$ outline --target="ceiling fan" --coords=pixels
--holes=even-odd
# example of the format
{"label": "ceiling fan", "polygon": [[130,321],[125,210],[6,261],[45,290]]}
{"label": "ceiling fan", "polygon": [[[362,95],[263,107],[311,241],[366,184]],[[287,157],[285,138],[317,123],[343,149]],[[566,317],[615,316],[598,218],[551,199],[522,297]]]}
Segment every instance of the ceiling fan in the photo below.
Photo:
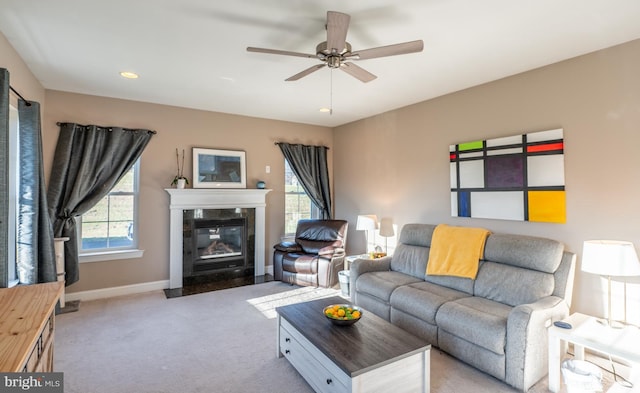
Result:
{"label": "ceiling fan", "polygon": [[296,81],[326,66],[333,69],[340,69],[363,82],[369,82],[377,77],[373,74],[353,63],[349,60],[363,60],[419,52],[423,50],[423,41],[419,40],[385,46],[356,51],[352,51],[351,43],[345,42],[351,16],[347,14],[328,10],[326,24],[327,40],[317,45],[315,54],[310,54],[280,50],[251,47],[247,47],[247,51],[271,54],[320,59],[321,63],[308,68],[286,79],[286,81]]}

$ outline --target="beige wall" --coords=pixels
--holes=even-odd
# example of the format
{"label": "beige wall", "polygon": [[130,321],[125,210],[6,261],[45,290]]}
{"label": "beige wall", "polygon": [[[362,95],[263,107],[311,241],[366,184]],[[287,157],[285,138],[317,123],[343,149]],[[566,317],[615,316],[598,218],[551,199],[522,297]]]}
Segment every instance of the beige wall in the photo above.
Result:
{"label": "beige wall", "polygon": [[[274,142],[279,141],[310,144],[321,144],[332,148],[332,130],[328,128],[209,112],[145,103],[46,90],[47,105],[43,119],[43,134],[45,173],[49,174],[59,130],[55,122],[70,122],[152,129],[157,131],[142,155],[140,177],[139,240],[141,248],[145,250],[144,257],[137,259],[84,263],[80,266],[80,281],[68,288],[68,293],[81,291],[165,280],[169,279],[169,227],[169,196],[163,189],[168,188],[176,172],[175,149],[186,149],[185,174],[192,178],[191,147],[199,147],[244,150],[247,154],[247,186],[254,189],[257,180],[264,180],[269,188],[274,190],[267,195],[266,222],[266,262],[271,265],[271,246],[278,242],[284,231],[284,157]],[[271,174],[266,174],[264,168],[271,165]],[[331,163],[331,149],[328,154]]]}
{"label": "beige wall", "polygon": [[[44,106],[45,90],[28,68],[24,62],[4,36],[0,32],[0,67],[8,70],[10,74],[10,85],[20,93],[27,100],[39,102],[42,110]],[[11,92],[10,97],[10,104],[17,108],[17,96]]]}
{"label": "beige wall", "polygon": [[[351,221],[349,253],[362,252],[365,236],[353,230],[357,215],[370,213],[392,217],[399,226],[413,222],[485,227],[494,231],[550,237],[564,242],[569,250],[580,254],[584,239],[605,238],[633,241],[640,246],[640,177],[637,172],[640,168],[640,72],[640,40],[396,110],[336,128],[334,136],[334,181],[336,192],[336,215]],[[449,170],[448,149],[450,144],[550,129],[564,127],[565,147],[565,170],[567,201],[567,224],[528,223],[511,221],[450,218]],[[606,311],[606,284],[599,277],[577,271],[572,309],[602,316]],[[640,281],[626,285],[628,303],[626,310],[629,321],[640,324]],[[624,285],[616,283],[614,295],[619,302],[614,308],[615,318],[625,318],[622,304]]]}

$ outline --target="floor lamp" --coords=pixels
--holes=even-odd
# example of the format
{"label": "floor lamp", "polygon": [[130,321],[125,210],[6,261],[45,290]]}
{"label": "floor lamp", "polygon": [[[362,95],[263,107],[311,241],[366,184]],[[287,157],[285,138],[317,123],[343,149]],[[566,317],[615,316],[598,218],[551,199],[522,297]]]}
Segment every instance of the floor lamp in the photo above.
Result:
{"label": "floor lamp", "polygon": [[611,277],[632,276],[640,276],[640,263],[634,246],[631,242],[607,240],[590,240],[584,242],[582,260],[582,271],[607,277],[608,283],[608,300],[607,319],[604,323],[611,327],[619,328],[623,327],[620,323],[616,323],[612,320]]}
{"label": "floor lamp", "polygon": [[358,215],[357,220],[356,226],[356,230],[365,230],[366,246],[366,254],[369,250],[369,245],[368,234],[371,230],[375,231],[378,227],[378,220],[376,215]]}

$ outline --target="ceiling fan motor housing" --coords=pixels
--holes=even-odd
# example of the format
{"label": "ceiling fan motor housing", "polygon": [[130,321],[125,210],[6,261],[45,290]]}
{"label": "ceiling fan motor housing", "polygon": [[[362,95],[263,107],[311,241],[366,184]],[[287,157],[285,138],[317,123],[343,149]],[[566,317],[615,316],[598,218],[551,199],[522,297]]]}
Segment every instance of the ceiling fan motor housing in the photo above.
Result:
{"label": "ceiling fan motor housing", "polygon": [[332,49],[328,49],[327,44],[327,40],[317,45],[316,49],[316,53],[319,59],[326,62],[330,68],[340,68],[341,62],[345,60],[345,55],[350,54],[352,49],[351,45],[347,42],[345,42],[345,48],[338,52],[338,51]]}

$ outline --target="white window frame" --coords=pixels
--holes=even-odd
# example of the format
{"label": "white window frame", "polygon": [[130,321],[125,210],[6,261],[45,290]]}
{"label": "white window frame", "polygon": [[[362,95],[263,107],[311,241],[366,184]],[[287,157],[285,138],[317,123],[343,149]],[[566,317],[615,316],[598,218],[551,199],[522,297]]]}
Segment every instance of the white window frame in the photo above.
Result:
{"label": "white window frame", "polygon": [[77,219],[78,246],[80,263],[95,262],[114,260],[138,258],[143,256],[144,250],[138,249],[139,208],[139,182],[140,160],[139,158],[133,166],[134,183],[133,192],[113,192],[108,195],[133,195],[134,199],[133,226],[133,236],[132,245],[127,247],[119,247],[85,250],[82,247],[82,219]]}
{"label": "white window frame", "polygon": [[[283,180],[285,184],[285,211],[284,210],[285,218],[285,223],[289,212],[286,209],[287,208],[286,203],[286,199],[288,195],[299,195],[304,194],[310,201],[310,219],[316,219],[320,217],[320,210],[310,199],[306,193],[303,188],[301,193],[286,192],[286,184],[287,168],[291,166],[285,158],[284,161],[284,173]],[[285,233],[283,238],[288,239],[295,237],[295,233],[287,233],[285,224]],[[291,170],[292,175],[298,177]]]}

